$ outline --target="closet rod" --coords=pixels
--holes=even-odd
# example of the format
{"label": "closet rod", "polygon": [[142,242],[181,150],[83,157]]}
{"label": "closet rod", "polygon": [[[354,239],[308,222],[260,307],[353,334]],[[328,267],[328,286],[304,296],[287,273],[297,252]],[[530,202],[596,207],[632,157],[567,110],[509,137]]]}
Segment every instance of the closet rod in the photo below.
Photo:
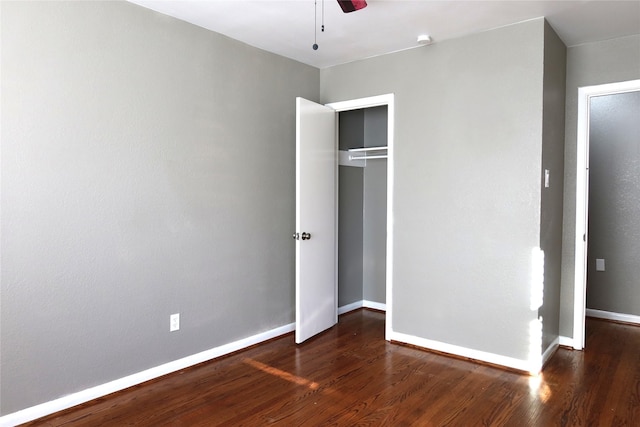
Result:
{"label": "closet rod", "polygon": [[386,155],[372,155],[368,156],[364,155],[366,156],[349,156],[349,159],[352,160],[357,160],[376,159],[385,159],[389,157]]}

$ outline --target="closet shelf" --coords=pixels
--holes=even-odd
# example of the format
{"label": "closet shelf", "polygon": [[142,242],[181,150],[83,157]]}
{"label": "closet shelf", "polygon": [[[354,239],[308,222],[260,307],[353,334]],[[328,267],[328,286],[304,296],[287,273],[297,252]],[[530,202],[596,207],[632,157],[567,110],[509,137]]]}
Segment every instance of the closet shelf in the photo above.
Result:
{"label": "closet shelf", "polygon": [[[349,154],[349,160],[356,160],[379,159],[383,159],[387,158],[387,154],[388,146],[380,146],[376,147],[372,147],[354,148],[348,150]],[[361,153],[364,155],[351,155],[351,153]]]}
{"label": "closet shelf", "polygon": [[360,152],[379,151],[386,151],[388,148],[388,146],[379,146],[377,147],[368,147],[358,148],[354,148],[347,150],[350,152]]}

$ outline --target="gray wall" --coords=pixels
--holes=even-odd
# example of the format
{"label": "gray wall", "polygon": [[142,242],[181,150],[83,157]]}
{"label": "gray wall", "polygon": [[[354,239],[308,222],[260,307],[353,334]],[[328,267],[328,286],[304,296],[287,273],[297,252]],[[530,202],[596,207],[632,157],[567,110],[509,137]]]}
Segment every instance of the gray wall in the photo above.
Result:
{"label": "gray wall", "polygon": [[[363,296],[365,300],[386,304],[386,266],[387,208],[387,160],[383,159],[368,160],[364,172],[363,254]],[[387,145],[387,134],[388,110],[386,106],[365,109],[364,122],[364,143],[367,147]]]}
{"label": "gray wall", "polygon": [[[640,247],[640,92],[629,93],[595,97],[591,102],[589,157],[590,161],[589,198],[589,238],[587,270],[587,308],[640,316],[640,264],[638,260]],[[605,271],[595,271],[596,258],[605,258]]]}
{"label": "gray wall", "polygon": [[548,348],[559,335],[561,272],[564,160],[564,122],[566,67],[566,47],[548,23],[545,24],[544,79],[542,160],[541,185],[544,187],[544,170],[548,169],[550,173],[549,187],[543,188],[541,201],[540,246],[544,253],[543,305],[539,310],[539,315],[543,320],[543,330],[542,351]]}
{"label": "gray wall", "polygon": [[[319,71],[128,3],[112,2],[1,2],[2,63],[1,204],[1,401],[0,414],[6,414],[289,323],[294,320],[294,244],[290,237],[294,220],[295,150],[295,96],[319,99]],[[169,314],[181,312],[181,331],[169,334]]]}
{"label": "gray wall", "polygon": [[387,144],[388,122],[388,110],[387,106],[379,106],[364,109],[364,145],[367,147],[373,147],[386,146]]}
{"label": "gray wall", "polygon": [[363,300],[363,230],[364,169],[359,167],[339,166],[338,249],[338,306],[340,307]]}
{"label": "gray wall", "polygon": [[540,245],[540,180],[542,146],[544,19],[538,19],[458,39],[321,70],[321,101],[330,102],[395,92],[394,254],[393,329],[398,332],[520,359],[528,359],[532,350],[529,337],[530,323],[538,318],[530,308],[531,252]]}
{"label": "gray wall", "polygon": [[566,115],[565,132],[565,163],[562,260],[562,276],[560,330],[562,336],[573,337],[574,272],[575,268],[575,253],[574,248],[575,228],[576,160],[578,87],[640,79],[640,35],[571,47],[567,51]]}
{"label": "gray wall", "polygon": [[386,248],[387,226],[386,222],[387,214],[387,160],[383,159],[367,160],[367,165],[364,169],[364,189],[363,236],[363,298],[368,301],[386,304]]}
{"label": "gray wall", "polygon": [[[361,167],[339,166],[338,239],[338,306],[340,307],[363,300],[363,271],[362,267],[363,251],[363,229],[362,225],[364,205],[364,171]],[[339,112],[339,149],[343,151],[364,146],[364,109]]]}
{"label": "gray wall", "polygon": [[358,148],[363,147],[365,142],[364,139],[364,109],[359,109],[355,110],[345,111],[339,113],[339,136],[338,140],[339,144],[339,150],[347,150],[353,148]]}

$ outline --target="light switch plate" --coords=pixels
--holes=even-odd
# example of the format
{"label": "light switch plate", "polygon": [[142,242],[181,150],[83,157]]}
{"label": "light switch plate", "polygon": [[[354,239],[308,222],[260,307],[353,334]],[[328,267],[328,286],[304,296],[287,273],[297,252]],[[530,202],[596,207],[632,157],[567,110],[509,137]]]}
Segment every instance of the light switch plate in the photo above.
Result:
{"label": "light switch plate", "polygon": [[596,271],[605,271],[605,260],[603,259],[596,259]]}
{"label": "light switch plate", "polygon": [[544,174],[544,182],[545,188],[549,188],[550,186],[550,171],[547,169],[545,169]]}

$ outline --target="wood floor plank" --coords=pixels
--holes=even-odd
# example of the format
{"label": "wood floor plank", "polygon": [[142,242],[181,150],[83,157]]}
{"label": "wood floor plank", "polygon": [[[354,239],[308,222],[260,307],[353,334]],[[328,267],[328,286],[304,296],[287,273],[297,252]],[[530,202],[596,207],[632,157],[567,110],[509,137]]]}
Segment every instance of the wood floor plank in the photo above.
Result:
{"label": "wood floor plank", "polygon": [[296,345],[292,333],[232,355],[201,364],[26,424],[26,426],[235,426],[529,426],[640,426],[640,327],[587,318],[586,351],[558,350],[539,377],[533,377],[384,341],[384,313],[368,310],[359,310],[340,317],[338,325],[300,345]]}

